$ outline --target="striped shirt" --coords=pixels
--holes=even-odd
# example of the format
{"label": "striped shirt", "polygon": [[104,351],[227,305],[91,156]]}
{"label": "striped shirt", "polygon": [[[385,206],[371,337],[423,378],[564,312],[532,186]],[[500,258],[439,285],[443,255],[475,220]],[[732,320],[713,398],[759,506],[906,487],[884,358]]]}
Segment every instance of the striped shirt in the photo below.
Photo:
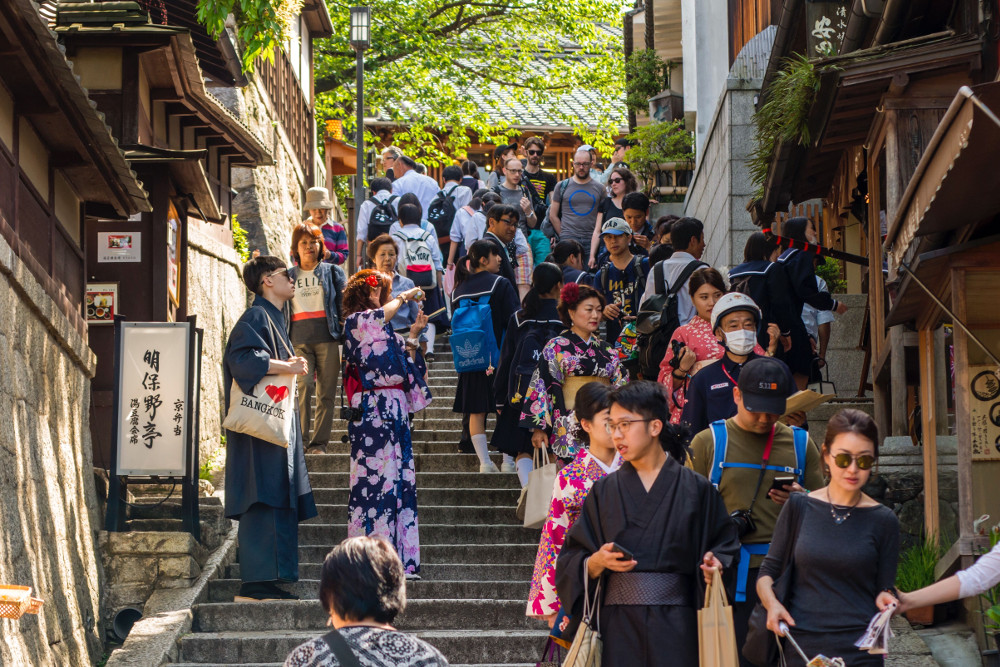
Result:
{"label": "striped shirt", "polygon": [[347,261],[349,253],[349,249],[346,231],[342,225],[334,222],[327,222],[321,228],[326,249],[330,252],[330,256],[324,261],[335,264],[342,264]]}

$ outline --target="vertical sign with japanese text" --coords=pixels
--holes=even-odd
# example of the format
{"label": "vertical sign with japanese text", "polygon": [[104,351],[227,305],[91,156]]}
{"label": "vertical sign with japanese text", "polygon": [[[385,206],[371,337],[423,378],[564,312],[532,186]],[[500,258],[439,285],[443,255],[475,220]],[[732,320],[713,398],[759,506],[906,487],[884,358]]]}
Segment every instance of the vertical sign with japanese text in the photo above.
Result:
{"label": "vertical sign with japanese text", "polygon": [[989,365],[969,365],[970,385],[970,428],[972,455],[973,461],[1000,461],[1000,379],[997,375],[997,367]]}
{"label": "vertical sign with japanese text", "polygon": [[835,1],[817,0],[810,0],[806,5],[807,46],[809,58],[831,56],[839,52],[846,32],[849,4],[846,0]]}
{"label": "vertical sign with japanese text", "polygon": [[190,343],[190,323],[132,323],[122,322],[119,345],[120,365],[118,384],[118,454],[116,474],[138,476],[183,476],[186,472],[190,385],[189,377]]}

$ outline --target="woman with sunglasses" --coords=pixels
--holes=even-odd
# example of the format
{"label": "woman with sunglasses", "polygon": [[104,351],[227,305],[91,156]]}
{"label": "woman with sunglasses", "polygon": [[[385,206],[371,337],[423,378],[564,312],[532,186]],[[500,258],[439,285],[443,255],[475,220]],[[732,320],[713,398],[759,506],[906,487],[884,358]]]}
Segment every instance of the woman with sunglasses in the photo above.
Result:
{"label": "woman with sunglasses", "polygon": [[592,238],[589,264],[590,268],[599,268],[607,258],[608,254],[600,238],[600,231],[604,221],[616,217],[624,219],[623,200],[626,195],[637,190],[637,179],[627,167],[617,167],[611,173],[606,181],[609,197],[603,200],[599,206],[594,230]]}
{"label": "woman with sunglasses", "polygon": [[[859,410],[845,409],[830,418],[821,454],[830,481],[827,486],[807,494],[793,494],[783,508],[777,522],[769,552],[761,566],[757,586],[758,595],[767,612],[767,628],[780,636],[779,623],[784,621],[792,630],[795,639],[807,655],[823,654],[842,657],[848,667],[882,666],[884,657],[859,650],[854,644],[863,634],[874,615],[896,601],[894,585],[899,545],[899,524],[894,512],[862,492],[878,456],[878,430],[872,418]],[[779,602],[773,591],[773,581],[791,565],[791,578],[788,599]],[[795,651],[785,651],[789,667],[804,665]]]}

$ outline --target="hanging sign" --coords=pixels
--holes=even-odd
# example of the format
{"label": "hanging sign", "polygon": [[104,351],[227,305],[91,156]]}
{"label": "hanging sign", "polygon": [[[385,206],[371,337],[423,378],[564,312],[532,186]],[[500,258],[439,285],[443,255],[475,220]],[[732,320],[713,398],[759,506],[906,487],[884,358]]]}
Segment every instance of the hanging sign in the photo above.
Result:
{"label": "hanging sign", "polygon": [[137,476],[182,476],[186,474],[190,384],[189,380],[190,356],[190,323],[134,323],[122,322],[119,339],[119,365],[117,382],[118,448],[115,474]]}
{"label": "hanging sign", "polygon": [[996,374],[997,369],[996,365],[969,366],[970,388],[970,412],[972,457],[974,461],[1000,461],[1000,381]]}
{"label": "hanging sign", "polygon": [[848,14],[848,10],[851,3],[844,0],[837,1],[809,0],[806,4],[807,43],[808,57],[824,57],[838,54],[846,32]]}
{"label": "hanging sign", "polygon": [[141,262],[141,232],[131,231],[127,232],[97,232],[97,263],[136,263]]}

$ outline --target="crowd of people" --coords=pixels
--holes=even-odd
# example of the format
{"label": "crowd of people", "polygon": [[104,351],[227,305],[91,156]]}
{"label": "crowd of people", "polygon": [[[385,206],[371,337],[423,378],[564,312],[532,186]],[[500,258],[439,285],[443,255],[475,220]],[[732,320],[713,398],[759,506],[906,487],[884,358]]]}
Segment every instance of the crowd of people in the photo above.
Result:
{"label": "crowd of people", "polygon": [[[255,298],[231,335],[225,357],[225,377],[246,392],[269,373],[299,375],[299,426],[286,450],[238,432],[227,437],[226,515],[240,520],[241,600],[293,599],[280,584],[298,580],[296,523],[316,515],[302,453],[326,453],[334,416],[334,395],[343,387],[341,418],[346,420],[351,455],[348,536],[381,538],[376,546],[351,543],[377,561],[390,545],[404,578],[419,578],[420,554],[417,493],[410,428],[412,415],[431,403],[427,366],[442,345],[450,346],[459,381],[452,409],[464,419],[459,452],[475,453],[482,474],[513,473],[527,486],[536,450],[548,450],[560,463],[536,558],[525,614],[547,622],[556,641],[569,641],[588,605],[604,639],[602,665],[697,665],[697,611],[713,570],[721,570],[733,602],[736,643],[742,649],[786,622],[806,652],[839,655],[848,666],[881,664],[881,658],[853,647],[875,612],[888,606],[959,593],[959,586],[901,597],[894,589],[899,530],[894,514],[862,492],[878,455],[878,427],[866,413],[845,409],[830,420],[822,444],[810,439],[805,414],[787,411],[787,401],[823,368],[833,314],[846,310],[815,274],[814,254],[780,248],[760,231],[748,236],[743,263],[724,274],[703,262],[705,227],[697,218],[649,217],[651,203],[627,165],[629,142],[618,141],[607,170],[597,168],[594,148],[584,145],[574,154],[571,177],[560,181],[542,168],[546,143],[536,137],[498,147],[488,177],[471,160],[443,169],[443,184],[421,173],[415,160],[392,146],[381,152],[385,174],[370,182],[371,197],[358,208],[353,244],[329,214],[333,202],[321,187],[309,191],[310,216],[294,228],[289,259],[259,255],[245,265],[242,277]],[[782,223],[782,236],[815,244],[816,228],[810,219],[793,218]],[[351,605],[331,593],[322,597],[336,624],[351,615]],[[321,664],[306,659],[325,650],[315,642],[298,649],[290,665]],[[348,278],[341,267],[351,251],[367,266]],[[394,606],[374,619],[387,624],[397,610]],[[499,468],[489,454],[491,447],[502,455]],[[346,568],[344,547],[333,559]]]}

